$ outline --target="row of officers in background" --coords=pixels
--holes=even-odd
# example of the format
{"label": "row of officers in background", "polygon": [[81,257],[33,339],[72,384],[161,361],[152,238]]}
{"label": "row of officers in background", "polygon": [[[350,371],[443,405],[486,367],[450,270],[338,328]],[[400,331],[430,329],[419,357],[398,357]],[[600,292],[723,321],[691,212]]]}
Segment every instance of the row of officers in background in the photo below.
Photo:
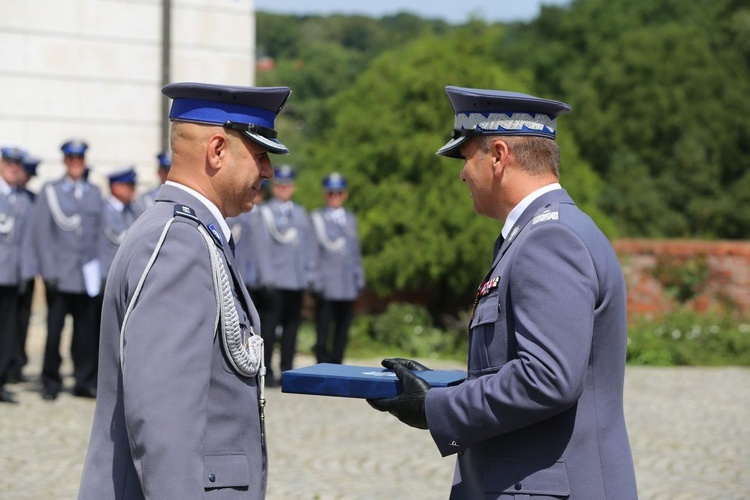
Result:
{"label": "row of officers in background", "polygon": [[[47,307],[46,327],[47,333],[41,377],[42,398],[54,401],[62,389],[61,364],[61,337],[67,315],[71,315],[73,328],[70,351],[74,369],[74,396],[96,398],[100,316],[107,272],[129,227],[154,201],[160,187],[137,195],[135,170],[131,168],[109,175],[110,196],[104,199],[100,189],[87,181],[86,142],[71,139],[61,146],[66,173],[61,179],[45,184],[37,194],[25,188],[40,162],[18,147],[3,147],[0,163],[0,402],[17,402],[5,385],[26,380],[23,369],[28,361],[25,348],[36,276],[43,280]],[[270,195],[268,200],[257,199],[254,210],[228,220],[240,272],[260,315],[268,385],[278,385],[281,373],[293,367],[305,291],[315,295],[317,340],[314,349],[317,362],[342,363],[355,301],[365,285],[356,217],[343,207],[348,197],[346,178],[335,172],[324,177],[322,185],[326,206],[310,213],[293,201],[296,185],[294,168],[285,165],[275,169],[275,177],[260,196]],[[158,175],[162,184],[167,183],[172,157],[164,153],[158,155]],[[280,343],[279,372],[274,372],[273,355],[275,343]]]}

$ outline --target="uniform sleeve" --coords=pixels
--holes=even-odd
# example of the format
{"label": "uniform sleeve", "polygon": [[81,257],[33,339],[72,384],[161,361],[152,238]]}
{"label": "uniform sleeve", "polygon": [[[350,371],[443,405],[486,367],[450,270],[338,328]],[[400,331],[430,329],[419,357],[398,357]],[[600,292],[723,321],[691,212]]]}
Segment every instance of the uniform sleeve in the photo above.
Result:
{"label": "uniform sleeve", "polygon": [[48,201],[45,188],[43,188],[37,196],[35,207],[33,212],[31,236],[36,254],[38,256],[39,272],[45,281],[52,279],[59,279],[55,265],[55,254],[52,240],[53,230],[53,221],[49,210]]}
{"label": "uniform sleeve", "polygon": [[361,293],[365,285],[365,275],[362,261],[358,227],[356,217],[352,214],[351,216],[353,221],[354,229],[354,235],[353,239],[354,247],[352,250],[353,260],[353,265],[355,276],[355,284],[358,294]]}
{"label": "uniform sleeve", "polygon": [[510,269],[510,301],[500,303],[512,304],[512,311],[499,311],[514,316],[518,356],[502,366],[498,372],[465,382],[457,387],[429,390],[426,400],[426,414],[431,435],[443,456],[458,452],[490,438],[531,425],[560,413],[576,403],[583,391],[593,333],[595,298],[598,293],[596,275],[591,256],[581,240],[568,228],[561,224],[549,224],[532,230],[517,253]]}
{"label": "uniform sleeve", "polygon": [[[170,229],[166,240],[145,282],[137,304],[133,309],[124,333],[124,365],[122,378],[124,411],[132,455],[146,498],[202,498],[204,488],[201,479],[203,475],[204,439],[207,423],[208,390],[211,373],[213,343],[216,329],[216,308],[208,249],[200,233],[192,225],[175,222]],[[130,276],[130,286],[134,287],[139,277]]]}
{"label": "uniform sleeve", "polygon": [[317,259],[317,239],[314,232],[310,215],[303,210],[304,222],[304,234],[301,242],[303,255],[305,284],[308,289],[314,289],[316,285],[317,275],[316,277]]}
{"label": "uniform sleeve", "polygon": [[258,210],[258,214],[251,219],[251,232],[253,236],[251,247],[257,266],[258,285],[262,287],[270,285],[271,277],[270,267],[271,265],[271,244],[270,235],[268,230],[262,213],[263,207],[259,206],[253,209]]}

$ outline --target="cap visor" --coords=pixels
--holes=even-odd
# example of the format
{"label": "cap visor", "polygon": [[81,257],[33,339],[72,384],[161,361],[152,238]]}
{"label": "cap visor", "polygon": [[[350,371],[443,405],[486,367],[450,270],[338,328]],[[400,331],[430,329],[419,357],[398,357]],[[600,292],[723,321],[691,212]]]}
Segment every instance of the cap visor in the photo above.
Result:
{"label": "cap visor", "polygon": [[453,158],[461,159],[462,157],[460,153],[460,146],[469,138],[466,136],[462,136],[455,139],[452,139],[438,150],[435,155],[438,155]]}
{"label": "cap visor", "polygon": [[270,139],[254,133],[247,131],[242,131],[243,134],[253,141],[262,146],[266,148],[270,153],[277,154],[288,154],[289,152],[288,148],[281,143],[275,139]]}

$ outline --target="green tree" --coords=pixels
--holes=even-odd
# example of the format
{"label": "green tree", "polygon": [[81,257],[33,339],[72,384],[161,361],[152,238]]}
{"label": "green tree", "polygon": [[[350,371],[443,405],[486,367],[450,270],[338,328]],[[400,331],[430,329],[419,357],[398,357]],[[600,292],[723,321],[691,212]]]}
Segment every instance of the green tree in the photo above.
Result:
{"label": "green tree", "polygon": [[[443,88],[448,84],[529,92],[531,84],[527,75],[506,70],[487,55],[488,42],[499,35],[497,28],[474,23],[446,37],[426,36],[404,48],[383,53],[348,87],[328,101],[331,121],[318,140],[306,143],[303,147],[307,160],[306,179],[300,179],[300,193],[315,193],[301,196],[308,206],[318,205],[319,180],[326,171],[338,170],[349,178],[351,196],[349,205],[358,214],[367,278],[370,287],[381,294],[411,292],[428,300],[433,312],[455,312],[468,307],[475,288],[491,261],[493,243],[503,224],[474,215],[468,189],[459,180],[461,162],[435,156],[435,151],[448,139],[453,116]],[[567,177],[584,202],[592,206],[600,182],[588,166],[579,158],[571,136],[561,133]]]}

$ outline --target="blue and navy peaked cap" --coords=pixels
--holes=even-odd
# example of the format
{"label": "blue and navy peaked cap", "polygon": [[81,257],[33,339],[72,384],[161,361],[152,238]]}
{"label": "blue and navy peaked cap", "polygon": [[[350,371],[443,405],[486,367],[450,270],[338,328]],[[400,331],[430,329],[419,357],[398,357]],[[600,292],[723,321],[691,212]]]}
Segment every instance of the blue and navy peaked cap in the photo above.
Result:
{"label": "blue and navy peaked cap", "polygon": [[438,150],[435,154],[455,158],[462,158],[459,151],[460,145],[465,142],[468,138],[481,135],[538,136],[552,139],[556,138],[556,117],[569,112],[571,108],[568,104],[515,92],[446,86],[446,92],[455,113],[452,139]]}
{"label": "blue and navy peaked cap", "polygon": [[157,155],[157,157],[159,168],[167,170],[171,169],[172,162],[172,158],[170,153],[166,152],[162,152]]}
{"label": "blue and navy peaked cap", "polygon": [[133,167],[126,168],[127,169],[110,174],[108,177],[110,185],[116,183],[136,184],[136,173]]}
{"label": "blue and navy peaked cap", "polygon": [[23,160],[26,156],[26,152],[23,148],[16,146],[3,146],[0,150],[1,151],[2,159],[10,163],[22,164]]}
{"label": "blue and navy peaked cap", "polygon": [[325,191],[336,192],[340,192],[346,190],[347,182],[343,175],[337,172],[333,172],[324,177],[322,184]]}
{"label": "blue and navy peaked cap", "polygon": [[61,147],[62,152],[66,155],[85,155],[86,151],[88,147],[87,143],[79,139],[73,139],[64,143]]}
{"label": "blue and navy peaked cap", "polygon": [[219,126],[240,131],[251,140],[264,147],[271,153],[282,154],[290,153],[288,148],[279,141],[274,126],[276,117],[285,104],[292,91],[287,87],[249,87],[184,82],[168,84],[162,88],[162,93],[173,100],[169,118],[173,121],[182,121]]}
{"label": "blue and navy peaked cap", "polygon": [[294,170],[291,166],[287,165],[282,165],[274,170],[273,184],[285,185],[294,184],[296,175]]}
{"label": "blue and navy peaked cap", "polygon": [[37,167],[41,162],[40,158],[31,157],[33,156],[26,155],[23,159],[23,167],[29,177],[34,177],[37,173]]}

